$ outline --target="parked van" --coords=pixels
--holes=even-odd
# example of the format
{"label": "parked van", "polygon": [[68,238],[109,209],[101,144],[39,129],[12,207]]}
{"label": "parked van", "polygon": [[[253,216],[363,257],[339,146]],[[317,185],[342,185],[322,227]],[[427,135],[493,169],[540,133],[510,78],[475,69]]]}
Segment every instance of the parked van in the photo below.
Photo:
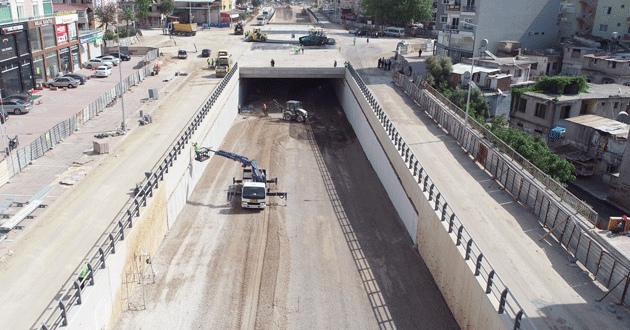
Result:
{"label": "parked van", "polygon": [[384,30],[384,34],[388,36],[397,37],[402,37],[405,35],[405,31],[404,28],[396,27],[388,27]]}
{"label": "parked van", "polygon": [[183,49],[179,49],[178,52],[178,58],[182,59],[186,59],[187,57],[187,50]]}

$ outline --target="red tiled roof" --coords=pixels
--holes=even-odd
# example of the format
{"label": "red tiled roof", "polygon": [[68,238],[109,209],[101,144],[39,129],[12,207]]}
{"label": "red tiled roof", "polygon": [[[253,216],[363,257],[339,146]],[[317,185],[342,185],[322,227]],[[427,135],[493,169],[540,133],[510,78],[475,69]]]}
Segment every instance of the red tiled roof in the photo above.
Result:
{"label": "red tiled roof", "polygon": [[53,10],[54,12],[61,11],[68,11],[73,10],[82,11],[87,9],[87,7],[74,6],[70,5],[62,4],[53,4]]}

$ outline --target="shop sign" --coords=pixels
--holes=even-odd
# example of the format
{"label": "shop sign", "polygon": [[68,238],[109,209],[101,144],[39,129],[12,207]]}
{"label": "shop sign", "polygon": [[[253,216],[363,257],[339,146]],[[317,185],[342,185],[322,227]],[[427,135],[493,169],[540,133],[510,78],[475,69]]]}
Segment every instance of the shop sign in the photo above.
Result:
{"label": "shop sign", "polygon": [[16,33],[23,30],[23,25],[15,25],[17,26],[2,27],[1,30],[2,34],[7,34]]}
{"label": "shop sign", "polygon": [[55,12],[56,17],[57,16],[60,16],[72,14],[76,14],[76,10],[67,10],[65,11],[61,11]]}
{"label": "shop sign", "polygon": [[61,45],[69,42],[68,41],[67,29],[66,25],[57,25],[56,27],[57,43],[59,45]]}
{"label": "shop sign", "polygon": [[86,43],[95,42],[95,41],[103,38],[103,34],[102,31],[100,31],[98,32],[92,33],[81,36],[80,37],[80,43]]}
{"label": "shop sign", "polygon": [[56,16],[55,19],[55,23],[58,24],[67,24],[78,21],[78,14],[68,14],[70,15]]}
{"label": "shop sign", "polygon": [[34,26],[43,26],[50,25],[54,23],[54,20],[51,18],[47,18],[49,19],[45,19],[28,22]]}

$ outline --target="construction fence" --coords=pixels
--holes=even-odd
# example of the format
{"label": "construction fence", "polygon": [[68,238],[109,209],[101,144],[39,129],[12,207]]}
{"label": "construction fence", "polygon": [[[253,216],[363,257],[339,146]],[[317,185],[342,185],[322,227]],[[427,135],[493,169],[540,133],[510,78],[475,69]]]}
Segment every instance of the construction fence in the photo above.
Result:
{"label": "construction fence", "polygon": [[620,302],[630,304],[628,289],[630,282],[630,267],[627,260],[621,258],[607,250],[597,239],[583,219],[587,219],[593,225],[599,224],[602,220],[592,208],[571,194],[559,183],[552,179],[529,162],[476,121],[470,119],[467,129],[464,124],[465,112],[430,86],[426,81],[417,78],[415,84],[400,72],[394,72],[394,81],[409,95],[446,131],[458,141],[465,150],[491,174],[498,183],[520,203],[527,206],[538,218],[542,226],[549,229],[551,233],[571,255],[593,274],[598,281],[620,298]]}
{"label": "construction fence", "polygon": [[[46,132],[42,134],[29,144],[19,149],[14,150],[0,163],[6,163],[0,166],[0,170],[4,171],[6,167],[6,173],[0,173],[0,178],[7,179],[1,181],[0,185],[4,184],[12,177],[18,173],[27,166],[34,160],[43,156],[45,152],[52,149],[58,144],[103,110],[131,87],[137,85],[151,73],[151,66],[145,65],[109,90],[104,93],[94,101],[71,117],[62,121],[54,126]],[[158,49],[152,49],[142,58],[144,64],[158,57]]]}

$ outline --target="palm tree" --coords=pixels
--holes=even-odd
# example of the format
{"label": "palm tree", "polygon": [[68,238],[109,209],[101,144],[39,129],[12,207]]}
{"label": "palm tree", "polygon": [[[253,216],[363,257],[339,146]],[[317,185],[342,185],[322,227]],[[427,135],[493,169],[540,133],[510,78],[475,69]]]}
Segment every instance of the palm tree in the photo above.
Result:
{"label": "palm tree", "polygon": [[120,11],[119,16],[122,21],[126,22],[126,37],[129,37],[129,24],[130,22],[134,22],[138,19],[137,18],[133,10],[127,9],[122,9],[124,10]]}
{"label": "palm tree", "polygon": [[117,12],[118,12],[116,4],[111,4],[100,7],[95,10],[95,15],[101,23],[100,27],[105,26],[105,34],[107,37],[107,32],[109,28],[109,25],[116,22]]}

